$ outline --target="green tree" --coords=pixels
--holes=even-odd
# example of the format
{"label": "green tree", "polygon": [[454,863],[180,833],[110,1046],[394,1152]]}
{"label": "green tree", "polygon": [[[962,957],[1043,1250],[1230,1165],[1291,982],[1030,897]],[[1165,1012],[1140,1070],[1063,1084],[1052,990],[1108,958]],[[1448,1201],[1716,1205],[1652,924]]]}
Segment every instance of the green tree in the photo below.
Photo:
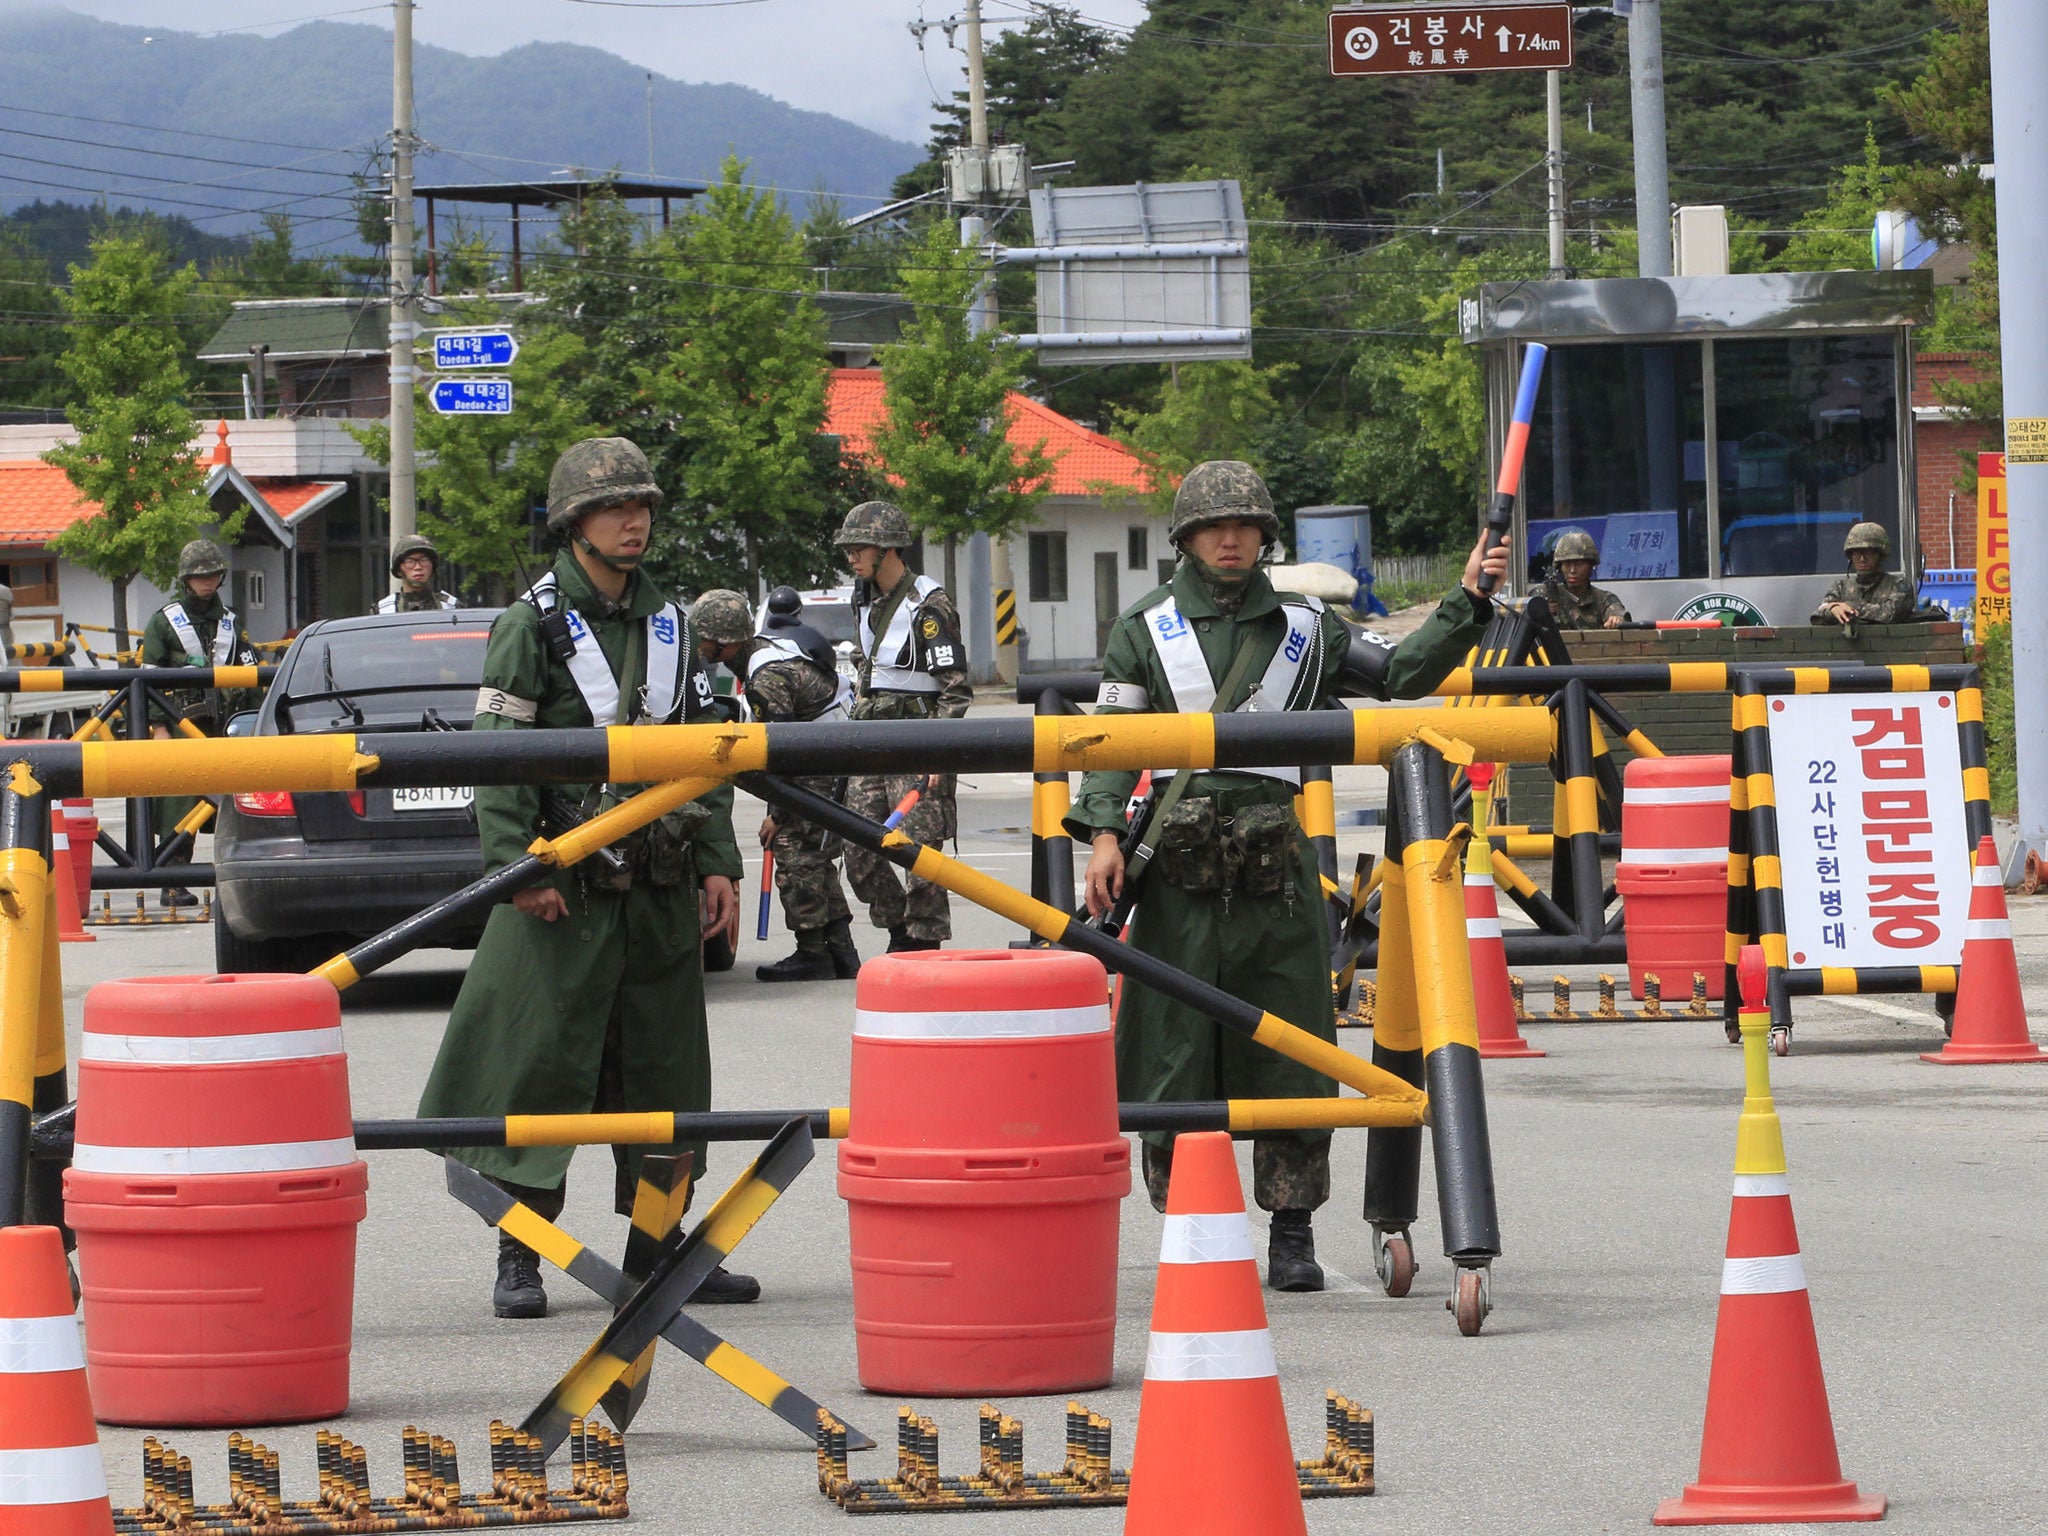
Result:
{"label": "green tree", "polygon": [[0,298],[0,405],[24,409],[61,409],[75,400],[75,390],[58,363],[64,348],[62,293],[52,281],[49,262],[13,229],[0,228]]}
{"label": "green tree", "polygon": [[1155,516],[1170,512],[1177,484],[1191,467],[1210,458],[1244,459],[1264,474],[1269,468],[1261,446],[1280,409],[1273,394],[1275,381],[1289,371],[1287,364],[1261,369],[1248,360],[1194,361],[1173,367],[1156,409],[1123,412],[1118,436],[1145,462],[1154,487],[1141,498]]}
{"label": "green tree", "polygon": [[[75,523],[51,542],[57,553],[107,579],[112,587],[112,622],[120,648],[129,646],[127,586],[138,573],[162,589],[172,586],[179,549],[214,519],[201,491],[205,475],[191,447],[196,425],[184,402],[187,385],[178,321],[198,279],[192,265],[170,273],[162,252],[144,239],[105,234],[92,242],[90,264],[70,267],[71,286],[61,299],[72,337],[59,363],[79,392],[67,415],[79,436],[42,456],[65,472],[82,497],[100,504],[101,514]],[[239,512],[222,524],[221,535],[232,542],[244,517]]]}
{"label": "green tree", "polygon": [[905,273],[904,289],[915,310],[899,341],[881,352],[886,414],[873,439],[874,450],[912,524],[945,541],[945,585],[956,592],[956,540],[978,530],[1000,540],[1031,518],[1053,466],[1039,443],[1020,453],[1005,434],[1009,393],[1023,378],[1023,358],[994,334],[971,335],[966,308],[987,273],[979,252],[961,246],[947,224],[933,223]]}
{"label": "green tree", "polygon": [[820,542],[816,517],[822,506],[811,447],[823,422],[828,363],[825,318],[807,291],[813,282],[798,230],[774,197],[747,184],[743,162],[728,156],[719,180],[657,247],[666,280],[660,320],[668,326],[669,344],[657,361],[638,369],[638,383],[656,419],[674,423],[681,442],[681,485],[674,501],[694,513],[696,537],[665,541],[656,575],[688,591],[720,584],[742,556],[749,589],[758,594],[763,568],[781,572]]}

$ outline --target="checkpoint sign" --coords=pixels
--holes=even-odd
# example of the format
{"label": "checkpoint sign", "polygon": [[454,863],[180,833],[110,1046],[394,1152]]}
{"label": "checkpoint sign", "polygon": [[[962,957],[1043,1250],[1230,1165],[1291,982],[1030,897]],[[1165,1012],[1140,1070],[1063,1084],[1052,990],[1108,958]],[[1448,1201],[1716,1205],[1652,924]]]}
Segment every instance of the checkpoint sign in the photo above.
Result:
{"label": "checkpoint sign", "polygon": [[508,378],[468,376],[435,379],[429,390],[429,404],[440,415],[510,415],[513,405],[512,381]]}
{"label": "checkpoint sign", "polygon": [[477,368],[501,368],[509,366],[518,356],[518,342],[510,330],[469,329],[465,330],[441,330],[433,333],[434,367],[438,370]]}
{"label": "checkpoint sign", "polygon": [[1955,965],[1961,961],[1972,883],[1955,694],[1933,693],[1780,695],[1770,698],[1768,721],[1789,957],[1795,969]]}
{"label": "checkpoint sign", "polygon": [[1570,4],[1544,0],[1537,3],[1437,6],[1407,4],[1348,7],[1329,13],[1329,60],[1331,75],[1404,75],[1524,69],[1561,69],[1574,63]]}

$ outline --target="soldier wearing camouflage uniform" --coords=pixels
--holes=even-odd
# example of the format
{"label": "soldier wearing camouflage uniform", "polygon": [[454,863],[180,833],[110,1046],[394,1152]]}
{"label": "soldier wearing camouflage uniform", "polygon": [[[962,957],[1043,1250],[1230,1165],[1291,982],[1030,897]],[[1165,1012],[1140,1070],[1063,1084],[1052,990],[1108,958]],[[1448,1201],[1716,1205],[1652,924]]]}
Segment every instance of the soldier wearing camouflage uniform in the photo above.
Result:
{"label": "soldier wearing camouflage uniform", "polygon": [[[178,596],[149,618],[142,637],[141,664],[148,667],[211,667],[255,665],[256,656],[244,626],[219,596],[229,565],[217,543],[201,537],[185,544],[178,559]],[[258,694],[243,690],[179,689],[164,694],[180,716],[211,737],[223,736],[229,717],[258,703]],[[152,829],[160,839],[199,804],[197,797],[160,797],[152,800]],[[160,899],[166,907],[196,906],[199,899],[183,887],[166,887]],[[171,737],[170,714],[152,704],[152,736],[163,740]],[[166,863],[190,863],[192,840]]]}
{"label": "soldier wearing camouflage uniform", "polygon": [[1811,620],[1814,624],[1888,624],[1909,621],[1919,604],[1913,587],[1900,575],[1883,570],[1890,548],[1889,536],[1881,525],[1869,521],[1856,523],[1845,536],[1844,552],[1852,569],[1837,579],[1828,590]]}
{"label": "soldier wearing camouflage uniform", "polygon": [[[772,635],[757,634],[746,599],[736,591],[716,588],[701,595],[691,609],[691,625],[702,661],[723,664],[736,678],[753,719],[764,722],[799,722],[847,718],[852,702],[851,690],[838,674],[829,643],[806,625],[783,625]],[[837,869],[838,840],[823,830],[793,817],[772,813],[760,824],[760,843],[773,854],[775,887],[797,947],[791,956],[756,968],[757,979],[768,982],[852,979],[861,963],[850,932],[850,912]],[[834,800],[844,796],[844,779],[815,777],[796,780],[804,787]]]}
{"label": "soldier wearing camouflage uniform", "polygon": [[[711,1071],[702,970],[702,940],[733,926],[742,867],[731,827],[731,789],[723,788],[664,816],[619,844],[627,870],[614,878],[590,860],[555,871],[492,911],[454,1006],[418,1112],[428,1117],[710,1109]],[[716,702],[681,613],[639,572],[662,496],[644,454],[625,438],[596,438],[572,444],[555,464],[548,488],[547,527],[566,544],[549,572],[493,623],[472,730],[479,732],[715,720]],[[453,1153],[550,1219],[561,1212],[572,1147],[464,1148]],[[520,859],[538,835],[563,829],[544,822],[538,785],[479,786],[475,806],[487,872]],[[548,1307],[534,1251],[501,1233],[493,1307],[500,1317],[543,1317]],[[696,1294],[697,1301],[746,1302],[760,1294],[755,1280],[720,1268]],[[611,807],[641,785],[564,786],[587,814]],[[627,1214],[643,1148],[617,1147],[616,1204]],[[701,1178],[706,1147],[690,1145]]]}
{"label": "soldier wearing camouflage uniform", "polygon": [[[1173,576],[1119,616],[1107,640],[1098,714],[1314,709],[1330,701],[1353,636],[1343,620],[1317,599],[1278,593],[1258,566],[1281,532],[1266,486],[1248,464],[1212,460],[1190,470],[1178,490],[1169,535],[1182,556]],[[1300,769],[1197,771],[1166,818],[1128,936],[1132,945],[1332,1043],[1336,1039],[1327,932],[1315,856],[1292,811]],[[1328,1096],[1337,1091],[1331,1079],[1222,1028],[1194,1010],[1126,978],[1115,1026],[1119,1098],[1129,1101]],[[1320,1291],[1324,1277],[1315,1259],[1310,1215],[1329,1195],[1328,1131],[1263,1134],[1253,1138],[1254,1197],[1273,1216],[1266,1278],[1275,1290]],[[1385,650],[1384,697],[1424,695],[1460,662],[1482,632],[1492,605],[1476,591],[1481,571],[1505,572],[1506,544],[1487,557],[1475,547],[1463,580],[1413,636]],[[1123,887],[1125,808],[1139,775],[1128,770],[1086,773],[1065,826],[1094,847],[1084,876],[1088,909],[1097,916],[1113,906]],[[1155,1207],[1164,1210],[1171,1165],[1171,1136],[1146,1135],[1141,1153],[1145,1182]]]}
{"label": "soldier wearing camouflage uniform", "polygon": [[[951,598],[934,579],[911,572],[900,553],[914,542],[906,515],[895,505],[876,499],[852,508],[835,539],[856,579],[853,613],[859,677],[854,719],[961,718],[972,702],[958,615]],[[869,906],[873,924],[890,932],[889,952],[936,949],[952,935],[946,890],[912,875],[900,882],[896,866],[875,852],[849,846],[846,850],[847,875],[856,895]],[[847,807],[874,822],[884,821],[912,788],[924,787],[920,800],[900,827],[912,840],[935,849],[956,832],[955,786],[952,775],[861,775],[849,780]]]}
{"label": "soldier wearing camouflage uniform", "polygon": [[377,602],[375,611],[381,614],[454,610],[460,605],[453,594],[435,589],[440,558],[434,545],[424,536],[413,534],[399,539],[393,549],[390,573],[402,583],[398,591],[386,595]]}
{"label": "soldier wearing camouflage uniform", "polygon": [[1631,618],[1617,595],[1593,585],[1591,580],[1598,558],[1598,548],[1590,535],[1574,528],[1560,538],[1552,554],[1551,573],[1538,590],[1548,603],[1557,628],[1562,630],[1616,628]]}

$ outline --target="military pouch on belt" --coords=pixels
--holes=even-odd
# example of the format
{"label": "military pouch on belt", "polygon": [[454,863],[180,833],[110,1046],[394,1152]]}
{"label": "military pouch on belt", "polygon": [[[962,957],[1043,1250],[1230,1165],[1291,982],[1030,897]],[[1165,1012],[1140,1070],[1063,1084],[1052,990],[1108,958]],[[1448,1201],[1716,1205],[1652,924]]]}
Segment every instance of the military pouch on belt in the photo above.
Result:
{"label": "military pouch on belt", "polygon": [[691,867],[693,837],[711,816],[710,806],[695,800],[663,815],[659,819],[634,833],[625,842],[625,851],[632,878],[657,888],[671,888],[683,883]]}
{"label": "military pouch on belt", "polygon": [[1178,888],[1194,894],[1217,893],[1225,885],[1224,852],[1218,833],[1218,821],[1214,800],[1209,797],[1185,796],[1169,809],[1162,825],[1154,857],[1158,877]]}
{"label": "military pouch on belt", "polygon": [[1296,858],[1294,819],[1290,808],[1280,805],[1251,805],[1238,810],[1229,837],[1231,861],[1239,865],[1239,882],[1248,895],[1265,896],[1277,894],[1287,882],[1290,866]]}

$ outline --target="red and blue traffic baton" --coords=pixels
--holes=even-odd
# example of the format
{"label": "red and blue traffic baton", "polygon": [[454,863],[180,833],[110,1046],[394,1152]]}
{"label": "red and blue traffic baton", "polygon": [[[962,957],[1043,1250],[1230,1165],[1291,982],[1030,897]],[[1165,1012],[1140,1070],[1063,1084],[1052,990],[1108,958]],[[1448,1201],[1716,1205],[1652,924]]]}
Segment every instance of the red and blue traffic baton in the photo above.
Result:
{"label": "red and blue traffic baton", "polygon": [[757,942],[764,942],[768,939],[775,860],[772,848],[764,850],[757,918]]}
{"label": "red and blue traffic baton", "polygon": [[[1495,492],[1487,517],[1486,551],[1490,553],[1505,537],[1512,524],[1513,509],[1519,486],[1547,349],[1543,343],[1529,343],[1526,349],[1512,417],[1506,437]],[[1491,573],[1481,572],[1478,587],[1481,596],[1489,596],[1497,583]]]}

